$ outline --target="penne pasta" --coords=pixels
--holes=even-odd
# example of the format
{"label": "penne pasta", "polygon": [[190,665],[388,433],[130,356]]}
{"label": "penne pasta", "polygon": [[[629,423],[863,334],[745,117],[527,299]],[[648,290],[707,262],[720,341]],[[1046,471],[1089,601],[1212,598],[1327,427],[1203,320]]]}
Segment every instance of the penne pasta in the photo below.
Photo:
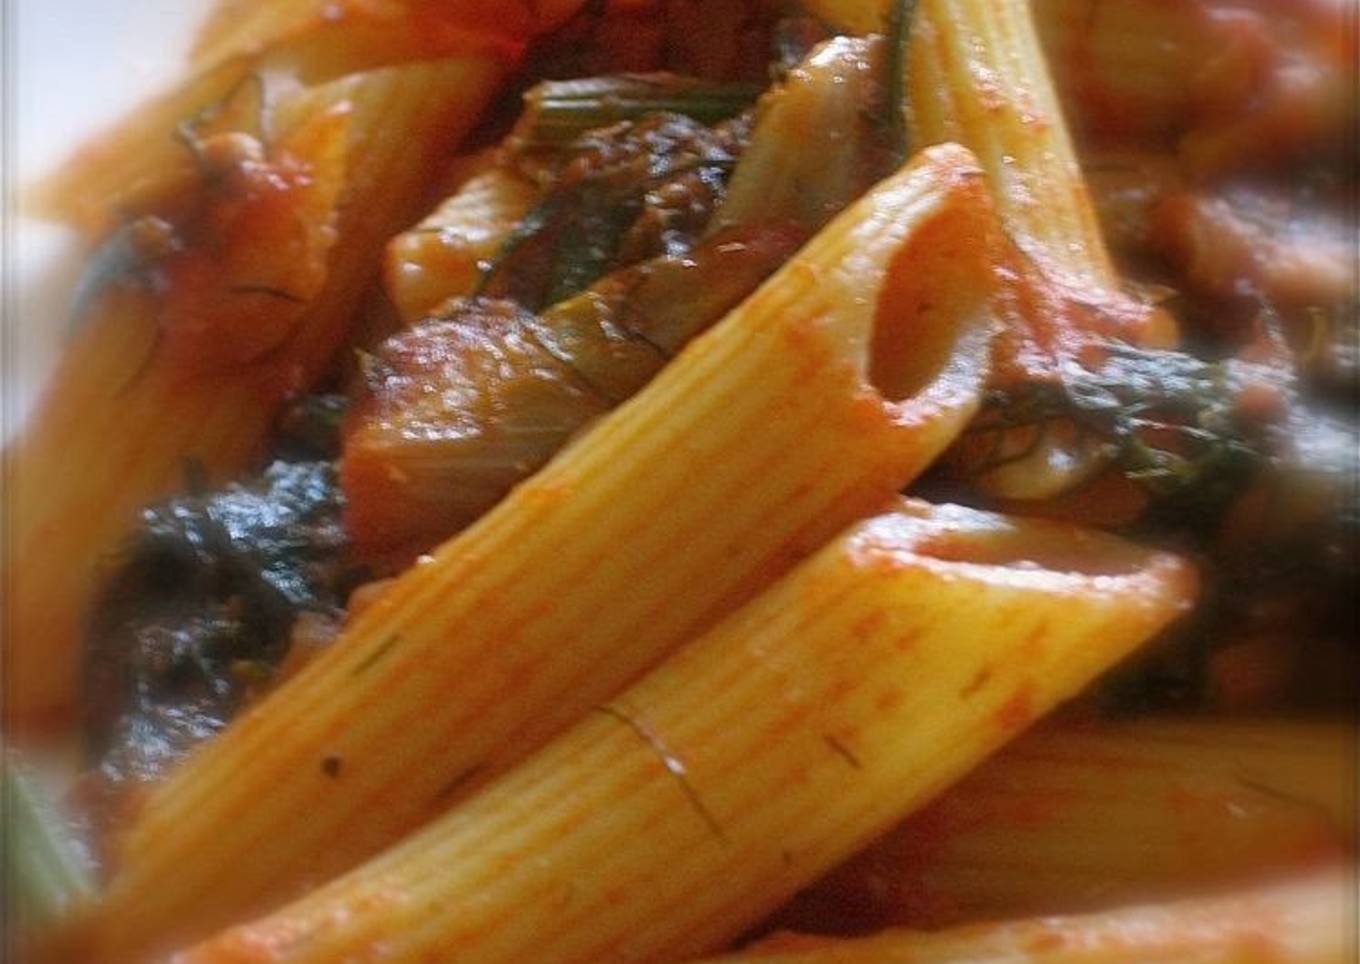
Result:
{"label": "penne pasta", "polygon": [[[914,6],[913,26],[905,50],[906,107],[911,138],[918,145],[947,141],[959,142],[976,153],[991,183],[1002,223],[1019,248],[1047,274],[1075,288],[1117,289],[1118,279],[1106,253],[1100,231],[1025,0],[922,0]],[[892,0],[808,0],[806,7],[837,27],[862,32],[885,29]]]}
{"label": "penne pasta", "polygon": [[[1001,345],[1009,364],[998,367],[998,380],[1020,377],[1047,381],[1089,358],[1092,335],[1109,333],[1141,342],[1155,319],[1175,330],[1168,316],[1147,310],[1122,294],[1035,32],[1026,0],[923,0],[907,56],[908,111],[912,136],[918,141],[957,140],[975,150],[988,174],[1003,225],[1018,250],[1016,301],[1010,312],[1010,344]],[[978,481],[990,494],[1013,499],[1049,498],[1091,478],[1103,464],[1098,447],[1084,445],[1080,437],[1053,431],[1038,437],[1019,430],[983,444],[997,445],[999,464]]]}
{"label": "penne pasta", "polygon": [[[250,6],[238,17],[229,3],[210,25],[187,80],[175,89],[143,105],[109,131],[86,144],[27,193],[26,205],[35,216],[65,221],[96,235],[107,231],[126,211],[160,211],[197,185],[197,169],[176,134],[186,121],[217,108],[243,89],[260,88],[268,99],[298,84],[316,86],[356,73],[399,64],[461,56],[510,68],[535,30],[558,21],[550,8],[533,14],[528,4],[470,0],[434,5],[402,0],[375,3],[277,0]],[[498,70],[464,89],[469,110],[477,113],[492,95],[502,74]]]}
{"label": "penne pasta", "polygon": [[[904,44],[907,125],[914,144],[957,141],[975,152],[987,173],[1002,224],[1018,251],[1007,337],[1000,342],[995,380],[1054,380],[1069,366],[1091,364],[1095,340],[1110,337],[1157,345],[1175,341],[1175,323],[1168,314],[1127,297],[1105,247],[1100,227],[1025,0],[922,0],[914,5],[913,29]],[[1103,464],[1098,446],[1088,445],[1074,432],[1053,431],[1042,437],[1020,431],[983,443],[1004,462],[977,480],[990,494],[1004,498],[1030,500],[1052,497],[1092,477]],[[808,7],[840,28],[882,29],[892,3],[851,0],[810,0]],[[966,451],[959,456],[966,465],[973,457]]]}
{"label": "penne pasta", "polygon": [[500,72],[492,61],[461,59],[370,72],[300,93],[277,107],[282,133],[261,188],[247,188],[243,197],[206,191],[201,242],[181,244],[167,222],[147,218],[130,228],[165,236],[161,291],[112,278],[84,306],[69,348],[24,432],[9,453],[13,558],[23,562],[9,577],[5,691],[8,707],[20,722],[66,713],[76,695],[78,641],[100,554],[110,550],[144,504],[178,487],[191,464],[213,481],[240,471],[258,456],[278,406],[323,374],[347,334],[356,305],[376,270],[383,243],[419,208],[428,170],[476,119]]}
{"label": "penne pasta", "polygon": [[1176,558],[1068,527],[1016,521],[963,509],[902,502],[895,510],[854,527],[782,581],[481,794],[385,855],[267,918],[238,927],[177,957],[181,964],[342,962],[379,946],[389,961],[456,960],[467,964],[677,960],[722,946],[810,878],[936,792],[1179,613],[1192,596],[1190,569]]}
{"label": "penne pasta", "polygon": [[1119,280],[1105,248],[1099,226],[1025,0],[923,0],[917,29],[908,50],[908,110],[912,135],[919,144],[949,139],[970,145],[988,173],[1003,224],[1019,249],[1046,277],[1078,290],[1094,289],[1108,295],[1117,292]]}
{"label": "penne pasta", "polygon": [[1194,720],[1045,728],[1016,742],[921,812],[803,894],[776,917],[778,927],[813,932],[828,926],[866,930],[895,925],[933,928],[963,921],[1104,908],[1131,901],[1173,898],[1196,887],[1234,884],[1342,858],[1354,847],[1357,775],[1353,729],[1345,724]]}
{"label": "penne pasta", "polygon": [[1351,964],[1357,953],[1355,883],[1349,872],[1274,887],[1268,890],[1162,906],[1125,908],[1083,917],[1057,917],[969,927],[938,933],[889,932],[862,940],[841,940],[785,935],[770,939],[745,952],[713,960],[711,964],[961,964],[1172,964]]}
{"label": "penne pasta", "polygon": [[1360,761],[1350,721],[1357,625],[1345,612],[1356,556],[1353,308],[1355,33],[1355,0],[262,0],[211,0],[179,83],[85,146],[26,196],[31,212],[88,249],[50,389],[3,450],[3,648],[5,901],[14,952],[26,964],[567,964],[912,961],[916,964],[1340,964],[1360,954]]}
{"label": "penne pasta", "polygon": [[407,59],[417,59],[430,41],[499,44],[513,50],[537,35],[560,25],[582,6],[582,0],[458,0],[436,4],[415,0],[339,0],[219,0],[200,32],[191,55],[193,65],[216,64],[240,55],[250,55],[336,25],[348,32],[377,28],[386,30],[403,42],[396,47]]}
{"label": "penne pasta", "polygon": [[976,410],[988,354],[995,236],[985,190],[967,152],[946,146],[927,152],[845,212],[726,320],[694,342],[649,385],[463,534],[401,577],[316,661],[244,717],[153,794],[126,841],[97,925],[103,960],[126,960],[162,941],[191,938],[358,863],[420,825],[610,696],[641,671],[762,589],[845,524],[879,508],[946,447]]}

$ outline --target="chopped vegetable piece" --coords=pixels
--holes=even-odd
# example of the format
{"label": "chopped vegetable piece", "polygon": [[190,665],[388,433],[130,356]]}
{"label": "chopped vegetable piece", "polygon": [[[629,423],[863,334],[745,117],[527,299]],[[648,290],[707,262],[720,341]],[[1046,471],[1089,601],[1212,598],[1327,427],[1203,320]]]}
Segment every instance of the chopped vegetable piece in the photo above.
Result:
{"label": "chopped vegetable piece", "polygon": [[577,431],[642,388],[689,340],[721,319],[785,261],[804,237],[798,229],[776,226],[724,232],[682,257],[662,257],[611,275],[584,293],[535,316],[510,302],[478,299],[460,303],[445,318],[433,319],[390,339],[370,360],[369,396],[360,403],[342,462],[342,479],[347,497],[346,521],[358,547],[367,553],[397,551],[409,556],[429,548],[468,525],[553,456]]}
{"label": "chopped vegetable piece", "polygon": [[333,466],[325,462],[279,463],[272,464],[258,479],[214,492],[184,495],[143,511],[140,526],[117,553],[98,595],[86,643],[84,725],[87,753],[111,788],[154,780],[200,742],[218,732],[250,696],[268,681],[287,650],[290,630],[299,613],[314,612],[338,620],[347,590],[357,581],[345,558],[347,542],[340,520],[340,496]]}
{"label": "chopped vegetable piece", "polygon": [[0,809],[3,813],[3,836],[0,842],[4,858],[4,884],[7,909],[15,915],[10,920],[24,930],[53,922],[94,891],[90,859],[38,781],[7,755],[0,765]]}
{"label": "chopped vegetable piece", "polygon": [[726,181],[745,140],[746,126],[738,119],[712,129],[682,115],[657,113],[587,133],[574,144],[545,196],[524,217],[486,273],[478,294],[511,299],[534,311],[550,306],[582,291],[607,272],[660,254],[683,255],[707,226],[709,218],[726,193]]}
{"label": "chopped vegetable piece", "polygon": [[883,80],[884,45],[881,39],[837,37],[820,45],[761,100],[751,138],[732,177],[727,197],[714,219],[714,230],[733,224],[789,219],[814,232],[894,168],[894,149],[879,118],[886,98]]}

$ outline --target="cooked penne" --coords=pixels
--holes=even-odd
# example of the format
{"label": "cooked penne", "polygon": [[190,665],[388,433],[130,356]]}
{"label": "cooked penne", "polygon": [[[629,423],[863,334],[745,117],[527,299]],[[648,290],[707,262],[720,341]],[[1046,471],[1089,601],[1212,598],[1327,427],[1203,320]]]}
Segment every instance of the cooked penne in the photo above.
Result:
{"label": "cooked penne", "polygon": [[196,756],[152,796],[127,839],[100,918],[103,958],[120,961],[161,941],[189,938],[353,865],[393,842],[596,706],[668,651],[744,602],[849,522],[875,510],[946,447],[976,410],[988,356],[995,240],[986,190],[967,151],[945,146],[927,152],[835,220],[750,299],[684,351],[658,378],[471,528],[404,575],[317,660]]}
{"label": "cooked penne", "polygon": [[[540,11],[535,4],[469,0],[434,5],[405,0],[382,4],[315,0],[280,0],[252,4],[240,14],[228,3],[206,32],[189,78],[177,88],[147,103],[100,137],[80,148],[69,160],[31,189],[27,201],[34,215],[67,221],[98,234],[110,228],[112,219],[129,210],[158,211],[197,185],[197,168],[176,135],[185,122],[234,98],[240,90],[260,88],[267,98],[292,84],[319,85],[358,72],[404,63],[464,56],[510,68],[536,30],[549,27],[580,0],[565,0]],[[475,80],[468,76],[464,92],[470,110],[477,112],[495,92],[500,71]]]}
{"label": "cooked penne", "polygon": [[[910,37],[903,46],[909,136],[917,145],[951,140],[974,150],[988,175],[1002,224],[1019,251],[1009,335],[1000,345],[997,379],[1054,380],[1069,365],[1090,363],[1092,341],[1103,336],[1160,344],[1175,340],[1175,325],[1169,315],[1127,298],[1109,256],[1025,0],[922,0],[915,4]],[[976,480],[994,496],[1028,500],[1052,497],[1091,477],[1103,463],[1098,445],[1085,445],[1077,433],[1014,431],[982,443],[1001,462]],[[807,6],[836,25],[856,29],[880,28],[888,21],[888,8],[902,1],[811,0]],[[974,457],[965,451],[960,457],[969,464]]]}
{"label": "cooked penne", "polygon": [[1028,0],[922,0],[918,26],[907,53],[908,107],[913,137],[920,144],[949,139],[970,145],[987,171],[1004,226],[1025,257],[1035,263],[1045,276],[1077,290],[1093,289],[1107,298],[1118,291],[1119,279],[1109,259],[1100,230],[1030,16]]}
{"label": "cooked penne", "polygon": [[859,941],[780,935],[745,952],[713,960],[711,964],[975,964],[1144,964],[1151,962],[1187,964],[1349,964],[1357,958],[1355,880],[1347,873],[1277,886],[1269,890],[1170,905],[1126,908],[1084,917],[1056,917],[989,925],[976,925],[939,933],[888,932]]}
{"label": "cooked penne", "polygon": [[[1084,357],[1093,334],[1112,334],[1143,341],[1152,320],[1171,321],[1125,297],[1101,235],[1100,228],[1032,22],[1027,0],[922,0],[913,39],[907,51],[908,112],[916,141],[957,140],[975,150],[989,177],[1003,225],[1020,252],[1018,301],[1010,315],[1013,343],[1004,349],[1013,369],[1000,376],[1050,380]],[[999,464],[978,480],[991,494],[1014,499],[1048,498],[1090,478],[1103,463],[1098,446],[1088,446],[1075,434],[1014,431],[983,443],[997,448]]]}
{"label": "cooked penne", "polygon": [[[1360,953],[1360,742],[1353,731],[1360,531],[1355,284],[1344,254],[1355,233],[1356,0],[223,0],[191,0],[204,16],[194,39],[184,18],[133,17],[138,42],[191,45],[180,79],[32,186],[27,213],[65,223],[40,230],[87,247],[70,291],[22,258],[24,345],[53,317],[57,377],[0,449],[0,700],[11,763],[5,934],[22,964],[591,964],[891,962],[931,964],[1342,964]],[[94,0],[67,32],[90,57],[139,55],[84,32],[118,5]]]}
{"label": "cooked penne", "polygon": [[1356,841],[1356,764],[1354,731],[1345,724],[1197,720],[1047,728],[1019,740],[928,807],[799,897],[777,917],[778,926],[797,931],[834,927],[864,929],[895,925],[932,928],[962,921],[1084,910],[1138,900],[1172,898],[1194,887],[1230,884],[1344,857]]}
{"label": "cooked penne", "polygon": [[[10,456],[13,560],[22,561],[9,575],[5,694],[9,709],[22,721],[69,710],[75,697],[79,633],[100,554],[109,551],[145,503],[177,488],[190,464],[217,480],[241,470],[257,457],[278,406],[292,393],[306,389],[325,371],[346,333],[363,290],[375,274],[383,244],[419,208],[428,171],[475,120],[500,71],[487,60],[461,59],[374,71],[299,93],[275,108],[282,132],[270,158],[252,157],[249,136],[222,135],[241,160],[221,175],[249,180],[241,192],[204,190],[204,210],[186,241],[164,219],[142,219],[124,232],[143,232],[161,247],[149,257],[159,281],[141,286],[113,276],[86,300],[68,351]],[[139,264],[114,265],[135,279]]]}
{"label": "cooked penne", "polygon": [[475,40],[482,43],[499,43],[513,48],[565,21],[583,5],[581,0],[461,0],[433,4],[419,0],[391,0],[382,4],[357,0],[219,0],[198,36],[192,54],[193,65],[215,64],[236,56],[251,55],[299,37],[308,37],[337,24],[346,32],[388,30],[406,59],[419,59],[430,44]]}
{"label": "cooked penne", "polygon": [[339,962],[377,946],[393,961],[454,960],[471,964],[675,960],[720,947],[834,861],[931,796],[1188,606],[1193,579],[1180,560],[1069,527],[1014,521],[965,509],[905,503],[852,529],[785,579],[481,794],[382,857],[261,921],[240,926],[180,956],[183,964],[226,962]]}
{"label": "cooked penne", "polygon": [[[905,44],[906,101],[911,137],[918,145],[953,140],[975,152],[988,175],[1003,225],[1021,250],[1048,274],[1074,287],[1116,291],[1119,281],[1108,258],[1028,8],[1028,0],[919,0],[915,7],[910,41]],[[838,27],[860,31],[884,29],[890,6],[902,0],[810,0],[804,5]]]}

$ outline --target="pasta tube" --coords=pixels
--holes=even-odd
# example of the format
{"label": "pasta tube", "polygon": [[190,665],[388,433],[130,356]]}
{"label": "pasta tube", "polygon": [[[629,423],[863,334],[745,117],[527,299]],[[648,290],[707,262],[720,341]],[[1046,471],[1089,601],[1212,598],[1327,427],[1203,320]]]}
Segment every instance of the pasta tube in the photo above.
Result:
{"label": "pasta tube", "polygon": [[[243,11],[227,3],[218,17],[210,21],[186,82],[145,104],[111,129],[88,143],[28,193],[27,204],[36,216],[66,221],[98,234],[128,210],[161,212],[197,187],[198,169],[176,134],[189,119],[216,111],[245,88],[258,88],[267,102],[291,85],[321,85],[356,73],[394,65],[459,56],[490,62],[504,70],[514,65],[524,44],[541,28],[545,29],[561,19],[552,9],[579,6],[579,0],[563,0],[536,13],[532,3],[471,0],[432,4],[409,0],[324,2],[320,0],[276,0],[266,3],[248,3]],[[464,92],[470,111],[480,110],[501,76],[499,71],[473,82],[471,76]]]}
{"label": "pasta tube", "polygon": [[936,801],[805,893],[779,914],[777,925],[793,930],[818,930],[827,925],[867,930],[892,925],[933,928],[962,921],[1091,909],[1132,901],[1172,897],[1195,886],[1228,884],[1342,857],[1355,842],[1356,735],[1344,724],[1196,720],[1045,729],[1019,740]]}
{"label": "pasta tube", "polygon": [[[904,55],[908,127],[914,144],[957,141],[976,153],[988,176],[1002,223],[1018,252],[1007,336],[999,344],[995,380],[1054,380],[1070,365],[1090,364],[1096,339],[1111,337],[1158,346],[1175,340],[1175,323],[1166,313],[1125,296],[1106,247],[1025,0],[919,0]],[[993,495],[1028,500],[1051,497],[1091,477],[1103,465],[1098,446],[1084,444],[1078,434],[1054,431],[1037,440],[1025,432],[1010,433],[1000,451],[1006,462],[977,481]],[[853,29],[881,29],[889,3],[854,0],[809,0],[809,8],[836,25]]]}
{"label": "pasta tube", "polygon": [[1138,343],[1165,345],[1176,340],[1176,323],[1167,313],[1124,296],[1121,280],[1108,255],[1101,230],[1025,0],[966,0],[960,3],[926,0],[908,59],[908,108],[913,136],[919,143],[958,139],[975,151],[990,177],[1002,222],[1023,256],[1019,268],[1023,292],[1016,313],[1022,342],[1032,342],[1060,361],[1079,357],[1091,334],[1118,337]]}
{"label": "pasta tube", "polygon": [[1028,0],[923,0],[919,26],[908,52],[908,108],[913,138],[919,143],[960,139],[974,150],[987,171],[1004,225],[1017,246],[1047,276],[1079,290],[1093,288],[1107,294],[1118,289],[1119,280],[1105,249],[1100,230],[1029,13]]}
{"label": "pasta tube", "polygon": [[1177,560],[1096,533],[908,502],[852,529],[767,592],[482,793],[382,857],[263,920],[236,928],[180,956],[181,964],[341,962],[381,950],[389,961],[456,960],[465,964],[679,960],[723,945],[825,868],[941,789],[1179,612],[1189,599],[1189,569]]}
{"label": "pasta tube", "polygon": [[1050,918],[968,927],[940,933],[888,932],[875,937],[851,941],[786,935],[773,938],[745,952],[710,961],[714,964],[974,964],[1146,964],[1151,961],[1197,964],[1350,964],[1357,954],[1355,880],[1337,875],[1278,886],[1270,890],[1169,905],[1128,908],[1084,917]]}
{"label": "pasta tube", "polygon": [[[911,139],[918,145],[947,141],[959,142],[975,153],[988,176],[1004,228],[1023,252],[1048,274],[1078,288],[1118,289],[1118,278],[1109,259],[1028,8],[1028,0],[918,0],[906,54],[907,109]],[[808,9],[840,28],[864,32],[884,29],[891,0],[806,0]]]}
{"label": "pasta tube", "polygon": [[[198,464],[212,480],[239,471],[256,457],[279,404],[322,374],[347,335],[350,318],[375,270],[386,239],[418,209],[428,171],[478,116],[483,100],[493,92],[499,68],[487,60],[462,59],[374,71],[304,92],[278,109],[285,132],[263,187],[225,196],[207,192],[201,244],[166,244],[163,291],[112,281],[88,304],[68,350],[24,432],[7,454],[12,511],[5,691],[8,707],[20,721],[64,713],[75,699],[78,640],[96,565],[144,505],[179,485],[187,464]],[[138,226],[170,228],[152,218]]]}
{"label": "pasta tube", "polygon": [[337,26],[344,31],[387,30],[409,59],[417,59],[430,43],[444,44],[457,39],[503,44],[512,48],[563,23],[583,5],[581,0],[456,0],[435,4],[419,0],[339,0],[219,0],[200,32],[191,56],[193,64],[216,64],[233,57],[254,54],[293,39]]}
{"label": "pasta tube", "polygon": [[602,702],[668,651],[750,598],[849,522],[879,508],[952,440],[975,411],[988,353],[995,236],[986,193],[967,151],[945,146],[926,153],[845,212],[724,321],[692,343],[655,380],[469,529],[398,579],[326,652],[197,755],[152,796],[128,838],[99,923],[104,960],[127,960],[159,939],[190,938],[352,866],[390,844]]}

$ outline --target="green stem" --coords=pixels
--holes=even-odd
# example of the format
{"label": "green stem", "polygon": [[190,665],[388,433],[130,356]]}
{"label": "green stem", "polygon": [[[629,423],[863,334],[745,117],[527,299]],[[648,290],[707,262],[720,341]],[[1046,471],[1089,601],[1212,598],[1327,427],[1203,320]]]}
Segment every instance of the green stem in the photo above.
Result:
{"label": "green stem", "polygon": [[582,134],[593,129],[659,112],[682,114],[708,125],[733,117],[753,104],[760,92],[758,86],[742,84],[721,84],[670,74],[635,74],[543,82],[525,94],[525,112],[512,139],[521,149],[562,148],[572,143]]}
{"label": "green stem", "polygon": [[911,146],[907,120],[909,49],[918,0],[892,0],[887,27],[888,56],[887,61],[887,115],[886,122],[891,142],[899,164],[907,162]]}
{"label": "green stem", "polygon": [[7,757],[0,771],[0,806],[3,810],[3,844],[7,901],[24,925],[37,925],[55,920],[76,903],[92,894],[93,886],[90,867],[56,807],[36,781]]}

